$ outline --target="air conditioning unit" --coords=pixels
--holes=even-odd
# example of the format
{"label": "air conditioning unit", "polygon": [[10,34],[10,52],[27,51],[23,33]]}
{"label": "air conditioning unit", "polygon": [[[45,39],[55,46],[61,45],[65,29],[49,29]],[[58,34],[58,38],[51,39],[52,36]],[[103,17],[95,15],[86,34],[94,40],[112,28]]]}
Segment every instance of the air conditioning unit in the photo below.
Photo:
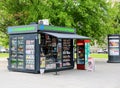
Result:
{"label": "air conditioning unit", "polygon": [[43,20],[38,20],[38,24],[49,25],[49,20],[47,19],[41,19]]}

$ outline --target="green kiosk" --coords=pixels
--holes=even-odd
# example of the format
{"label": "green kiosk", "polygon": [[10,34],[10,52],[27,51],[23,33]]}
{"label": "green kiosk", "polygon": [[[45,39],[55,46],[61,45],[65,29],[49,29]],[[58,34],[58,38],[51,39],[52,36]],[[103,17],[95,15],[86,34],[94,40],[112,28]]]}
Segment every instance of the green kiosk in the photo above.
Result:
{"label": "green kiosk", "polygon": [[[40,71],[40,69],[45,69],[45,72],[56,71],[56,66],[57,66],[57,70],[73,69],[74,67],[74,60],[75,62],[74,55],[74,49],[77,47],[74,47],[74,44],[78,45],[79,49],[78,51],[77,49],[77,63],[78,69],[85,69],[85,66],[87,63],[88,58],[89,54],[89,42],[90,38],[89,37],[81,36],[76,34],[76,30],[72,28],[59,27],[46,25],[36,24],[29,24],[31,25],[16,26],[8,27],[9,41],[9,47],[10,53],[9,51],[8,65],[8,69],[11,71],[30,72],[35,73],[39,73]],[[56,65],[56,63],[60,63],[58,64]],[[82,40],[82,45],[81,43]],[[88,42],[85,42],[86,41]],[[80,54],[81,53],[83,54]],[[79,56],[80,55],[82,56]]]}

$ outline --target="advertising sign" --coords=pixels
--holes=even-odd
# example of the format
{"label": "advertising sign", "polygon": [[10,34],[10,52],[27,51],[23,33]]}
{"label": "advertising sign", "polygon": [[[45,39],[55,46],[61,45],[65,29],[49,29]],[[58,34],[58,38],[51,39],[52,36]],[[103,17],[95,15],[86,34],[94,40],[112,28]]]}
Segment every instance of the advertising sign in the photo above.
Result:
{"label": "advertising sign", "polygon": [[20,26],[8,27],[8,34],[20,33],[24,33],[37,32],[37,25],[27,25],[23,26]]}
{"label": "advertising sign", "polygon": [[119,55],[119,40],[117,39],[113,39],[115,40],[112,39],[110,40],[109,41],[109,45],[110,49],[109,54],[112,55]]}
{"label": "advertising sign", "polygon": [[62,32],[71,33],[75,33],[75,29],[71,28],[62,27],[52,26],[43,25],[39,25],[39,30],[44,31],[51,31]]}

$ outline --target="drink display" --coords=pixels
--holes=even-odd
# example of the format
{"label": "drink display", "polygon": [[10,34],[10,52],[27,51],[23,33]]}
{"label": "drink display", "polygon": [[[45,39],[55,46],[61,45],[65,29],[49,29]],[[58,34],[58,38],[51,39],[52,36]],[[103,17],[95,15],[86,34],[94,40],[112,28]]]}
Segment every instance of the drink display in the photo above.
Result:
{"label": "drink display", "polygon": [[13,37],[15,38],[12,38],[12,42],[11,46],[10,50],[11,48],[11,55],[10,53],[11,59],[11,67],[13,68],[17,68],[17,37]]}
{"label": "drink display", "polygon": [[18,39],[18,48],[17,52],[18,60],[18,68],[19,68],[23,69],[24,67],[24,41],[22,36],[19,36]]}
{"label": "drink display", "polygon": [[11,67],[14,68],[23,69],[24,67],[24,40],[22,36],[17,36],[19,37],[13,37],[12,40],[12,45],[11,43],[12,46],[10,50],[11,50],[11,56],[10,54],[11,58],[11,64],[12,62]]}

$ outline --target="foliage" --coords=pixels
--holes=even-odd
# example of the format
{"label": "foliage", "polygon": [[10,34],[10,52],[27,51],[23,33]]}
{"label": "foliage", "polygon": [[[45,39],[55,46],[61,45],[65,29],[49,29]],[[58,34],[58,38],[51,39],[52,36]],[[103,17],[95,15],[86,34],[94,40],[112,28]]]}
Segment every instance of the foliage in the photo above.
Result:
{"label": "foliage", "polygon": [[120,33],[120,2],[116,4],[116,6],[118,9],[118,14],[116,16],[114,21],[116,22],[112,25],[115,27],[116,31],[115,33],[118,34],[116,33]]}
{"label": "foliage", "polygon": [[[99,44],[103,43],[105,38],[107,35],[107,34],[119,32],[118,30],[120,29],[119,23],[116,22],[116,16],[119,20],[120,16],[116,14],[118,14],[118,6],[111,7],[111,3],[108,3],[104,0],[1,0],[0,3],[1,8],[0,9],[0,17],[2,18],[0,21],[0,33],[2,40],[4,43],[4,45],[8,44],[7,39],[8,39],[8,35],[7,34],[6,29],[8,26],[19,25],[25,25],[30,23],[31,22],[36,22],[40,19],[49,19],[51,25],[59,26],[63,26],[75,28],[77,29],[77,33],[81,35],[88,36],[90,37],[92,41],[97,40]],[[3,36],[1,35],[6,34]]]}

